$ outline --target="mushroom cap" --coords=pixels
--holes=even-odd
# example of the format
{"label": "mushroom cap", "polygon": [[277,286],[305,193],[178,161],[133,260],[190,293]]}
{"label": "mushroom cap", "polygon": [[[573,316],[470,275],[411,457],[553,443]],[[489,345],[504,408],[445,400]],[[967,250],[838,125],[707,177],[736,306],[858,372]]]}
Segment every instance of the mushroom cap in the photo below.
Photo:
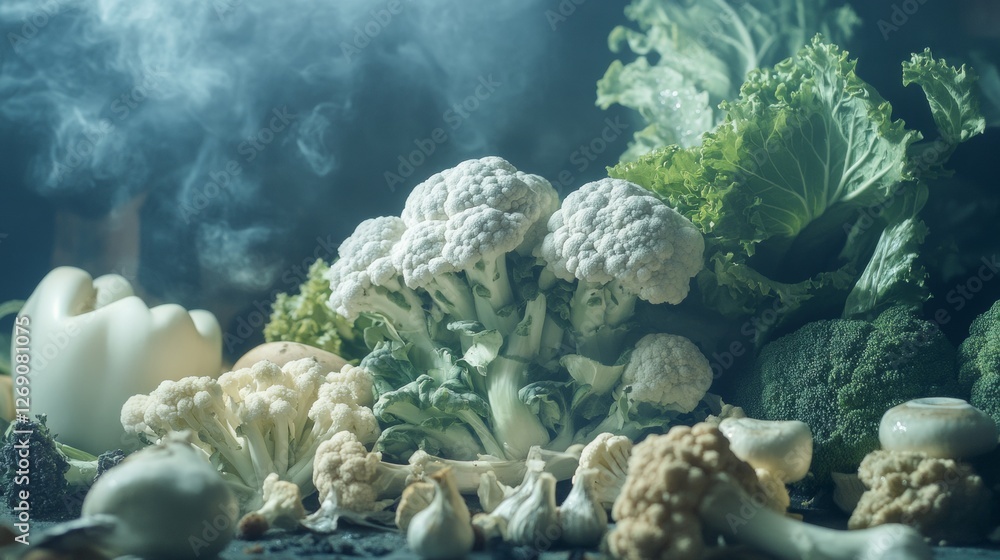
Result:
{"label": "mushroom cap", "polygon": [[809,471],[812,458],[813,440],[811,431],[808,425],[800,421],[774,421],[746,418],[729,417],[722,420],[719,425],[720,431],[729,439],[730,447],[735,455],[755,468],[769,471],[784,483],[796,482],[803,479]]}
{"label": "mushroom cap", "polygon": [[889,409],[883,416],[879,429],[879,438],[882,448],[889,451],[911,451],[922,452],[932,457],[956,459],[962,459],[985,454],[996,448],[998,441],[998,429],[996,423],[990,416],[961,399],[941,397],[915,399]]}

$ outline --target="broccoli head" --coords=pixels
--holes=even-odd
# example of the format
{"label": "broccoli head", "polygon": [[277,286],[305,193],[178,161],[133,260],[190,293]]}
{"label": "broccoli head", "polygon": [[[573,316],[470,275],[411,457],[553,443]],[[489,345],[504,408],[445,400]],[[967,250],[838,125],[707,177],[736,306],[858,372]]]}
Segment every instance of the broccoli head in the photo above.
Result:
{"label": "broccoli head", "polygon": [[94,482],[107,471],[121,463],[127,455],[120,449],[108,451],[98,456],[96,461],[97,467]]}
{"label": "broccoli head", "polygon": [[[15,511],[23,501],[30,503],[30,513],[33,519],[48,520],[67,519],[79,514],[79,508],[70,497],[70,488],[66,477],[70,470],[70,465],[66,457],[58,450],[55,440],[46,425],[46,416],[38,415],[37,421],[17,420],[8,428],[0,453],[0,466],[4,503]],[[29,500],[21,500],[21,494],[28,491]],[[21,457],[22,450],[27,454],[27,458]]]}
{"label": "broccoli head", "polygon": [[[4,502],[12,509],[21,506],[23,501],[30,503],[30,514],[33,519],[44,520],[59,520],[78,517],[85,497],[90,487],[103,473],[120,463],[126,456],[121,449],[106,452],[97,456],[58,442],[47,426],[45,415],[37,415],[37,421],[19,420],[12,424],[5,433],[0,453],[0,487]],[[22,500],[21,491],[29,492],[29,500]]]}
{"label": "broccoli head", "polygon": [[330,266],[321,259],[317,259],[309,268],[305,281],[300,285],[298,294],[278,293],[272,307],[272,312],[269,322],[264,328],[263,335],[268,342],[281,341],[297,342],[325,350],[351,361],[360,359],[369,352],[359,331],[352,322],[342,317],[330,309],[326,304],[331,295],[331,285],[324,277]]}
{"label": "broccoli head", "polygon": [[968,338],[962,342],[958,350],[959,378],[963,388],[970,394],[969,402],[1000,422],[1000,300],[972,322]]}
{"label": "broccoli head", "polygon": [[750,372],[736,382],[734,402],[741,405],[751,417],[772,420],[800,420],[810,425],[814,438],[814,455],[811,470],[817,483],[826,484],[830,472],[854,472],[866,454],[879,447],[878,426],[884,411],[913,398],[936,396],[960,396],[961,392],[955,369],[955,350],[936,325],[920,318],[913,309],[898,306],[887,309],[873,320],[835,319],[810,323],[764,347]]}

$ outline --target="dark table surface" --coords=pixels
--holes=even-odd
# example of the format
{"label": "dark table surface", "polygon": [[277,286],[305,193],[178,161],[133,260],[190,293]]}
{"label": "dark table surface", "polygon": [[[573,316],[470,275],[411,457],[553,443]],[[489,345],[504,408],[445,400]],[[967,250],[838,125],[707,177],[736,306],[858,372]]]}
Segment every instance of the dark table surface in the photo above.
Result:
{"label": "dark table surface", "polygon": [[[291,534],[280,531],[271,531],[264,540],[254,542],[232,541],[221,557],[225,560],[301,559],[361,558],[411,559],[416,557],[408,551],[404,535],[396,533],[377,532],[364,529],[346,528],[336,534],[325,536],[310,534]],[[476,560],[499,558],[514,558],[550,560],[564,560],[601,559],[601,555],[595,552],[586,553],[557,549],[538,553],[523,548],[474,553],[470,558]],[[988,547],[935,547],[935,560],[985,559],[1000,560],[1000,546]],[[816,514],[806,517],[817,524],[839,528],[843,523],[843,517]],[[732,560],[736,558],[751,558],[763,560],[767,557],[727,553],[717,557]],[[33,536],[38,534],[53,523],[35,522],[32,526]],[[5,524],[10,524],[10,513],[5,510],[0,516]]]}

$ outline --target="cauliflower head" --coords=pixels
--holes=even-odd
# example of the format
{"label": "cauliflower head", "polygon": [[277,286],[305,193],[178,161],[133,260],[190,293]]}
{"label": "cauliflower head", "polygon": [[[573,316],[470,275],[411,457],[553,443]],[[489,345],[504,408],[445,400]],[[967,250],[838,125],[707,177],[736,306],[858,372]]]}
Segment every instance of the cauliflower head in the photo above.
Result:
{"label": "cauliflower head", "polygon": [[680,303],[688,294],[690,281],[704,266],[704,238],[690,221],[638,185],[619,179],[604,179],[587,184],[567,196],[562,205],[549,220],[549,232],[536,253],[548,262],[556,276],[569,282],[577,279],[596,284],[606,284],[617,279],[625,290],[651,303]]}
{"label": "cauliflower head", "polygon": [[666,334],[649,334],[639,340],[632,351],[630,359],[622,375],[621,386],[631,388],[627,396],[632,405],[644,403],[663,409],[669,409],[684,413],[693,411],[705,395],[713,381],[713,373],[709,362],[694,343],[681,336]]}
{"label": "cauliflower head", "polygon": [[445,222],[442,255],[457,269],[467,268],[484,256],[511,252],[527,241],[527,246],[533,246],[544,232],[545,221],[559,205],[558,194],[548,181],[539,176],[519,171],[503,158],[492,156],[464,161],[455,167],[435,174],[413,189],[400,216],[408,228],[424,222]]}

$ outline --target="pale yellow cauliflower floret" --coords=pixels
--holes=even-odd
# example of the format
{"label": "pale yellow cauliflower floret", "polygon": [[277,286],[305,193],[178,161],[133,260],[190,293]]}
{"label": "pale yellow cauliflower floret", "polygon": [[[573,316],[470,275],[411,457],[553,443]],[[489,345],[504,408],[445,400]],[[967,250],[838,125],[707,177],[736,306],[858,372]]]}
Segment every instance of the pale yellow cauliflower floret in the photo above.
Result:
{"label": "pale yellow cauliflower floret", "polygon": [[849,529],[860,529],[890,523],[903,523],[913,527],[926,537],[936,542],[959,543],[973,543],[983,540],[989,528],[991,495],[980,476],[975,473],[970,465],[950,459],[933,458],[918,452],[902,452],[878,450],[865,457],[859,468],[859,478],[870,489],[863,494],[849,521]]}
{"label": "pale yellow cauliflower floret", "polygon": [[764,492],[753,469],[735,456],[729,448],[729,442],[715,426],[702,423],[692,427],[676,426],[666,434],[650,436],[634,447],[629,463],[629,475],[611,513],[618,524],[608,537],[608,548],[615,558],[630,559],[700,560],[706,551],[698,508],[709,488],[716,483],[735,483],[751,496],[761,496]]}

